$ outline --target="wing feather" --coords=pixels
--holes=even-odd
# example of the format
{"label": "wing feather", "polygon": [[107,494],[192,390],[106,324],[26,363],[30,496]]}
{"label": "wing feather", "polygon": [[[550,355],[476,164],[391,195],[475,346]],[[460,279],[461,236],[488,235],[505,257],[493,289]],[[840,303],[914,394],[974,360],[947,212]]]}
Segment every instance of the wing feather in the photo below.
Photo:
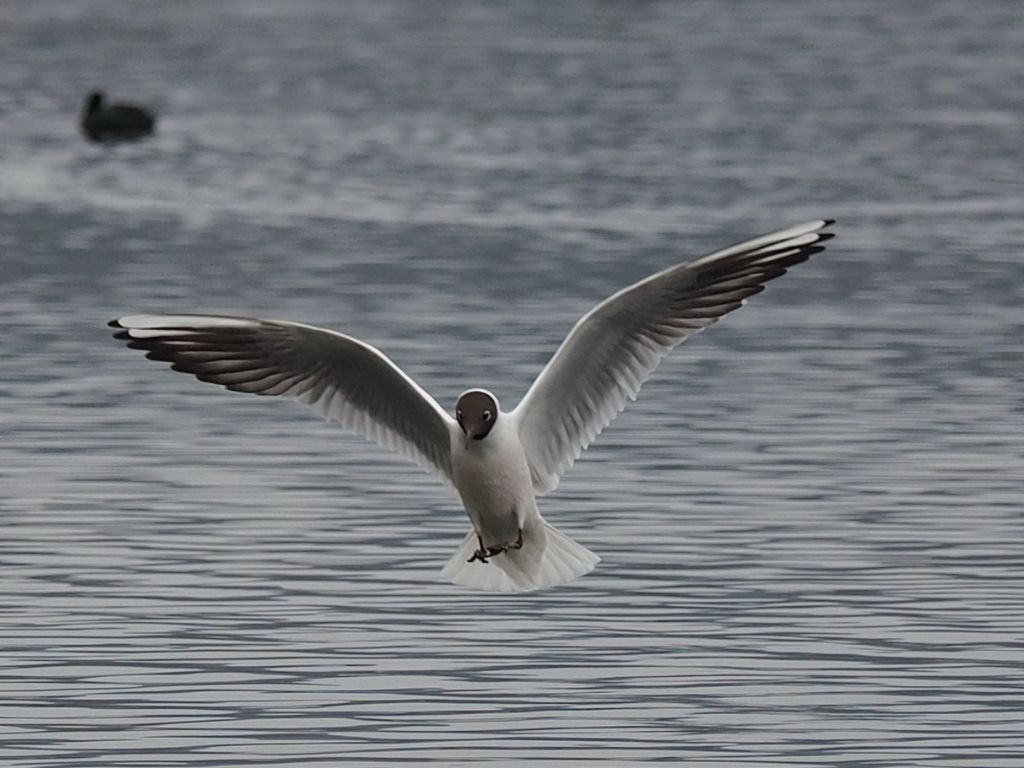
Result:
{"label": "wing feather", "polygon": [[513,412],[526,451],[535,490],[543,494],[556,488],[563,473],[640,390],[644,382],[672,349],[764,289],[764,284],[824,249],[821,244],[833,236],[825,230],[833,221],[819,220],[781,230],[716,251],[693,261],[661,271],[613,295],[593,309],[578,322]]}
{"label": "wing feather", "polygon": [[430,395],[375,347],[343,334],[298,323],[233,317],[193,315],[131,315],[110,322],[116,338],[126,341],[129,348],[145,350],[148,359],[172,363],[170,368],[235,391],[263,395],[292,397],[309,405],[325,417],[384,446],[409,457],[451,483],[450,436],[455,423]]}

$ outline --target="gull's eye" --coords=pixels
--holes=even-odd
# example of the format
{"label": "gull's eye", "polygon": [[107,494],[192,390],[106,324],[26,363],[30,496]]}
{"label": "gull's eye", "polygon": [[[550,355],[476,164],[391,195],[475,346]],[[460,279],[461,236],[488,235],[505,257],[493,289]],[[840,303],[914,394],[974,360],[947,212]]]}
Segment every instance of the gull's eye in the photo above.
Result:
{"label": "gull's eye", "polygon": [[482,415],[484,420],[484,421],[489,422],[492,418],[492,412],[489,410],[485,410]]}
{"label": "gull's eye", "polygon": [[461,409],[456,410],[456,417],[457,421],[461,423],[463,419],[463,413]]}

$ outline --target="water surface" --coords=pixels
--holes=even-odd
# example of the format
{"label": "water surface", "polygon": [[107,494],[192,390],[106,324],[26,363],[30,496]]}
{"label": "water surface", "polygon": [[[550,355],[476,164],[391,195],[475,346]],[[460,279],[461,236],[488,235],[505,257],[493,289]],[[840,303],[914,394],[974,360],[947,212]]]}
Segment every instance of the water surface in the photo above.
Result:
{"label": "water surface", "polygon": [[[1018,766],[1024,762],[1024,439],[1022,399],[1024,104],[1018,71],[1024,35],[1016,3],[937,2],[900,14],[888,3],[346,3],[141,3],[8,0],[0,9],[0,124],[0,319],[4,326],[0,386],[0,761],[11,766],[641,765]],[[604,558],[597,571],[570,587],[517,597],[466,592],[437,577],[468,525],[456,501],[426,473],[286,402],[233,395],[168,372],[111,340],[103,323],[115,315],[146,310],[223,312],[294,319],[343,330],[380,346],[448,407],[467,385],[488,386],[511,408],[579,315],[603,297],[652,271],[746,236],[822,215],[839,219],[830,249],[676,352],[541,507],[547,517]],[[95,86],[154,106],[162,116],[153,141],[110,149],[86,145],[74,128],[81,98]]]}

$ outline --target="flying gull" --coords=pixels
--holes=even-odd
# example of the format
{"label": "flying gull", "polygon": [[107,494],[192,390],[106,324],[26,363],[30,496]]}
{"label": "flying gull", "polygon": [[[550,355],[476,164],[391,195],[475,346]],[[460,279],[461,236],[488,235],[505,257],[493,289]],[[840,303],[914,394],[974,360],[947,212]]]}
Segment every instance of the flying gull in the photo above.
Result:
{"label": "flying gull", "polygon": [[765,283],[824,249],[832,220],[817,220],[758,237],[656,273],[612,295],[580,319],[514,410],[503,412],[494,393],[474,387],[459,395],[452,418],[432,397],[379,350],[348,335],[298,323],[224,316],[140,314],[121,317],[109,323],[130,348],[146,350],[146,358],[172,363],[172,368],[238,392],[295,397],[344,427],[411,458],[456,489],[473,526],[441,573],[456,584],[492,591],[528,591],[567,583],[593,570],[600,558],[543,519],[536,498],[556,489],[561,476],[622,409],[671,350],[763,289]]}

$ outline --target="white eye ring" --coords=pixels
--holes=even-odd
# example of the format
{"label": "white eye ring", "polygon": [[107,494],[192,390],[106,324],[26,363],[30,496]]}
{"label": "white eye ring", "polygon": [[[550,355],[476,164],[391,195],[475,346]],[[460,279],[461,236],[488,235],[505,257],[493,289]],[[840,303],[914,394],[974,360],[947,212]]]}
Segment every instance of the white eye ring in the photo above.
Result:
{"label": "white eye ring", "polygon": [[490,410],[484,410],[482,415],[485,422],[486,421],[490,421],[492,417],[492,414]]}

